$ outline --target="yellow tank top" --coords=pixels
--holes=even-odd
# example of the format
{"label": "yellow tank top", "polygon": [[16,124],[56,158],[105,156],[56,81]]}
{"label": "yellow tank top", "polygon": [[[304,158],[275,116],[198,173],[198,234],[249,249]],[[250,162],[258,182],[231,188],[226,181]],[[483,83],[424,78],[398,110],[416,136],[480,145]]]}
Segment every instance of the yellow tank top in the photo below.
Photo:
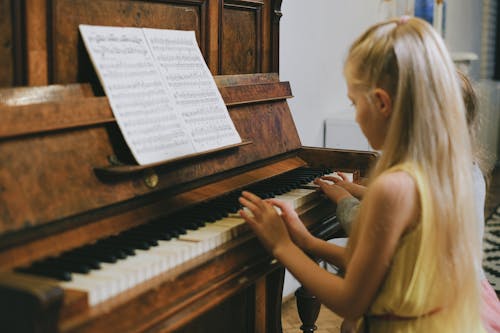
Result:
{"label": "yellow tank top", "polygon": [[[430,203],[429,189],[422,177],[422,173],[416,168],[408,164],[403,164],[392,168],[387,172],[404,171],[414,178],[420,194],[421,206],[421,217],[416,226],[407,231],[400,240],[396,251],[386,276],[368,312],[360,323],[360,332],[380,333],[409,332],[425,332],[456,333],[457,321],[463,320],[445,306],[443,302],[443,294],[439,291],[445,289],[446,280],[438,277],[431,263],[424,263],[419,257],[422,245],[432,246],[432,242],[422,240],[424,228],[430,228],[432,223],[426,215],[426,209]],[[478,316],[471,316],[478,318],[475,332],[484,332]]]}

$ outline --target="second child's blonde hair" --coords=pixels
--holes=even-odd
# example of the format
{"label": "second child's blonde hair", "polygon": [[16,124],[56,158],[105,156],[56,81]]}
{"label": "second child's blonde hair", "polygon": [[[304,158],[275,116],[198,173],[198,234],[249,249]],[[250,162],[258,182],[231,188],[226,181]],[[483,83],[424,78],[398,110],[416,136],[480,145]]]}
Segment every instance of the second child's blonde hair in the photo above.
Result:
{"label": "second child's blonde hair", "polygon": [[413,275],[422,280],[427,288],[418,293],[416,303],[428,309],[431,304],[426,303],[438,295],[456,326],[455,332],[471,332],[477,323],[479,307],[477,266],[481,248],[478,242],[473,198],[471,146],[466,121],[464,104],[455,67],[441,38],[426,21],[415,18],[402,20],[392,20],[378,24],[370,28],[354,42],[349,51],[345,74],[356,88],[364,90],[368,99],[373,98],[371,92],[376,88],[384,88],[391,97],[393,105],[389,126],[383,146],[383,152],[372,174],[372,179],[394,166],[406,163],[415,166],[423,177],[423,188],[430,189],[420,193],[421,219],[428,219],[432,222],[423,224],[421,241]]}

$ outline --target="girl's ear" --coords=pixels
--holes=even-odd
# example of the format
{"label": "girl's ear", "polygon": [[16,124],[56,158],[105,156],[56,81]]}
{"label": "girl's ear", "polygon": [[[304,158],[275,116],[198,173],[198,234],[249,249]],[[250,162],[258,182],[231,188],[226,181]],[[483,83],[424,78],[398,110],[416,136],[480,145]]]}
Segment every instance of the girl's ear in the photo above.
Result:
{"label": "girl's ear", "polygon": [[378,110],[383,116],[387,118],[391,115],[392,111],[392,100],[390,96],[385,89],[377,88],[373,91],[375,98],[375,104]]}

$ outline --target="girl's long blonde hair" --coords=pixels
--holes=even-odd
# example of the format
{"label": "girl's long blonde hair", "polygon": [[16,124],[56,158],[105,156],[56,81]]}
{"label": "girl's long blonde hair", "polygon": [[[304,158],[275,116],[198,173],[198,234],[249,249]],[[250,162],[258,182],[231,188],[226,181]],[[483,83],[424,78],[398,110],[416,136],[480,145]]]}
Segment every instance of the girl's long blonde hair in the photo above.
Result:
{"label": "girl's long blonde hair", "polygon": [[423,223],[421,241],[414,270],[416,278],[423,279],[426,288],[416,294],[419,301],[425,308],[429,293],[438,293],[443,302],[457,322],[457,332],[473,332],[467,327],[468,323],[478,324],[473,314],[478,314],[479,306],[478,289],[479,285],[477,273],[481,248],[478,242],[473,195],[471,145],[467,127],[464,104],[455,67],[441,38],[427,22],[416,18],[401,20],[391,20],[373,26],[357,39],[350,48],[346,64],[346,74],[354,85],[365,90],[368,96],[374,88],[384,88],[390,95],[394,104],[380,159],[372,172],[372,179],[394,166],[405,163],[415,166],[423,177],[423,186],[429,190],[424,193],[420,187],[421,219],[429,219],[432,223]]}

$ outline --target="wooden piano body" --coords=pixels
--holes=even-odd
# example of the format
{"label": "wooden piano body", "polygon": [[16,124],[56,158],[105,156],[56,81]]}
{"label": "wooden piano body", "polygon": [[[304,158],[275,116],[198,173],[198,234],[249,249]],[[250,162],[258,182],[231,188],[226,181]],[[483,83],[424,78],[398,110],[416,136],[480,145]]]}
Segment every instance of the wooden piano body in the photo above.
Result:
{"label": "wooden piano body", "polygon": [[[292,96],[290,84],[280,81],[277,72],[280,1],[248,0],[181,0],[171,1],[83,0],[3,1],[11,6],[13,53],[22,56],[11,59],[15,69],[11,80],[28,86],[0,89],[0,332],[280,332],[281,295],[283,280],[283,267],[267,254],[249,230],[227,242],[147,280],[103,302],[90,306],[86,293],[61,288],[56,280],[18,273],[16,269],[123,232],[159,218],[175,225],[169,218],[182,211],[195,210],[202,204],[206,206],[216,199],[303,167],[327,167],[351,171],[363,176],[375,156],[369,153],[302,147],[286,100]],[[196,30],[198,40],[234,123],[245,144],[221,150],[148,166],[136,166],[119,131],[106,98],[102,94],[77,32],[78,23]],[[301,217],[314,232],[330,238],[338,229],[335,220],[335,207],[324,200],[317,200],[298,209]]]}

